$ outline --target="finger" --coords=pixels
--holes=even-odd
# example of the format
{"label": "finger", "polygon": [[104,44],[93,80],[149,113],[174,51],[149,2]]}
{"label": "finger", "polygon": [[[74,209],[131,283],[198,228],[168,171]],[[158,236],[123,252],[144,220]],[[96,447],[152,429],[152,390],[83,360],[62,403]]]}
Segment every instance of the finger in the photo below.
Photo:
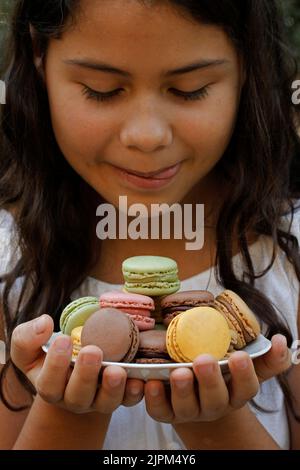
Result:
{"label": "finger", "polygon": [[240,351],[234,353],[229,359],[228,363],[231,374],[231,379],[229,384],[230,394],[230,405],[235,409],[241,408],[250,400],[255,397],[259,390],[259,383],[252,360],[247,353]]}
{"label": "finger", "polygon": [[194,361],[193,367],[198,383],[200,403],[201,420],[209,422],[217,419],[223,416],[228,407],[229,401],[229,397],[228,390],[222,375],[219,365],[213,357],[209,355],[202,355]]}
{"label": "finger", "polygon": [[82,348],[76,360],[74,368],[64,393],[64,402],[68,409],[76,413],[81,413],[90,409],[94,400],[97,391],[99,374],[101,368],[103,357],[103,353],[98,347],[90,345]]}
{"label": "finger", "polygon": [[52,318],[47,315],[42,315],[41,317],[19,325],[15,328],[12,334],[11,345],[11,357],[13,362],[20,370],[26,374],[44,354],[41,348],[41,346],[47,342],[53,333],[54,326]]}
{"label": "finger", "polygon": [[259,382],[263,382],[286,371],[291,367],[292,363],[291,353],[287,346],[287,342],[286,338],[282,335],[277,335],[273,336],[272,341],[272,347],[268,353],[254,360],[254,365]]}
{"label": "finger", "polygon": [[144,382],[140,380],[134,379],[127,379],[125,390],[123,402],[123,406],[130,407],[134,406],[138,403],[143,399],[144,391]]}
{"label": "finger", "polygon": [[117,408],[122,404],[124,397],[127,375],[126,371],[122,367],[118,366],[109,366],[104,369],[102,378],[102,382],[100,387],[96,395],[95,400],[93,404],[93,409],[103,414],[111,414]]}
{"label": "finger", "polygon": [[56,338],[51,345],[48,352],[43,365],[36,379],[34,376],[38,372],[32,370],[31,375],[32,375],[32,379],[35,378],[35,386],[38,394],[46,401],[50,403],[57,403],[63,399],[69,372],[72,353],[72,342],[70,337],[66,335],[63,335]]}
{"label": "finger", "polygon": [[156,380],[149,380],[145,385],[144,391],[145,395],[145,403],[148,414],[155,420],[160,422],[171,423],[175,417],[170,400],[168,399],[165,387],[163,382]]}
{"label": "finger", "polygon": [[199,416],[199,401],[195,391],[194,382],[194,375],[192,370],[187,368],[178,368],[173,371],[170,376],[171,394],[172,405],[177,422],[192,422],[197,420]]}

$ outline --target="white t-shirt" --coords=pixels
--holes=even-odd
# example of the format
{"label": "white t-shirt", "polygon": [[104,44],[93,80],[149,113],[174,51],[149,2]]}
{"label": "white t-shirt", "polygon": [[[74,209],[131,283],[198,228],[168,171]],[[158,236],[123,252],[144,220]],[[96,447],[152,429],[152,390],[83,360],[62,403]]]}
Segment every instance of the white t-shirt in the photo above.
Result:
{"label": "white t-shirt", "polygon": [[[135,406],[130,408],[121,406],[113,414],[103,448],[109,450],[135,450],[139,449],[160,450],[176,450],[185,449],[185,446],[170,424],[156,422],[146,413],[144,400]],[[256,287],[268,296],[281,313],[283,320],[288,324],[294,339],[298,339],[297,322],[297,316],[299,297],[299,283],[294,269],[283,251],[279,250],[272,269],[261,278],[256,280]],[[264,409],[272,411],[271,413],[260,411],[253,407],[251,409],[259,421],[282,449],[289,449],[290,445],[288,422],[283,394],[276,380],[272,379],[262,384],[259,392],[255,400]],[[13,228],[13,219],[6,211],[0,211],[0,274],[6,272],[10,263],[15,262],[19,255],[16,241],[12,238]],[[215,296],[225,288],[217,282],[213,268],[208,270],[181,282],[181,290],[209,289]],[[256,271],[262,272],[269,264],[272,254],[272,243],[269,237],[261,236],[249,249]],[[89,295],[98,296],[105,291],[121,287],[120,285],[110,284],[88,277],[77,290],[73,292],[71,298],[74,299]],[[295,214],[292,226],[292,233],[297,237],[300,244],[300,209]],[[242,257],[238,254],[233,257],[234,266],[237,277],[242,278]],[[282,219],[283,226],[287,228],[289,224],[289,216]],[[20,288],[22,278],[16,285],[16,289]]]}

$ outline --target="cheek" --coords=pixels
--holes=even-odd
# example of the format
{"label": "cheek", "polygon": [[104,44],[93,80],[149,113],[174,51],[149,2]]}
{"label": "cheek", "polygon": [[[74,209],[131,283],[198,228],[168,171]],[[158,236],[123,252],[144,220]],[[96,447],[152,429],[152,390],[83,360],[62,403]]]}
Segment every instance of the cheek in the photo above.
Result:
{"label": "cheek", "polygon": [[186,140],[192,149],[198,165],[203,165],[205,161],[210,168],[218,162],[223,155],[231,139],[234,129],[238,110],[239,96],[235,88],[220,87],[215,94],[208,97],[202,103],[194,114],[189,113],[182,122],[182,127]]}
{"label": "cheek", "polygon": [[[103,153],[110,140],[112,129],[109,116],[106,114],[105,119],[99,115],[99,111],[94,109],[78,92],[71,91],[69,95],[60,90],[64,87],[59,87],[55,90],[48,90],[50,110],[53,129],[58,144],[63,154],[68,161],[76,170],[93,166],[100,162]],[[77,96],[76,100],[73,96]]]}

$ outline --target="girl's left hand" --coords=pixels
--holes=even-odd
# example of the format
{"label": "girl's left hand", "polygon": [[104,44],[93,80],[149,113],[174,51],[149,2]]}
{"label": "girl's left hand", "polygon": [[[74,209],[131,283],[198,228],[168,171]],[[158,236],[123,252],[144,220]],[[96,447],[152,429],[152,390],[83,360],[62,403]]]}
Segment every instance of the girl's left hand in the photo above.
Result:
{"label": "girl's left hand", "polygon": [[[248,401],[255,397],[259,390],[259,384],[287,370],[291,365],[291,355],[284,336],[278,334],[272,338],[272,347],[268,353],[263,356],[252,361],[248,354],[242,351],[236,352],[229,358],[229,366],[231,377],[227,385],[218,364],[213,357],[206,355],[200,356],[194,361],[193,370],[186,368],[178,368],[171,373],[170,380],[170,393],[168,393],[163,382],[154,380],[148,381],[145,385],[144,393],[147,411],[152,418],[158,421],[173,424],[195,422],[210,422],[218,420],[232,412],[245,406]],[[194,384],[194,375],[196,379]]]}

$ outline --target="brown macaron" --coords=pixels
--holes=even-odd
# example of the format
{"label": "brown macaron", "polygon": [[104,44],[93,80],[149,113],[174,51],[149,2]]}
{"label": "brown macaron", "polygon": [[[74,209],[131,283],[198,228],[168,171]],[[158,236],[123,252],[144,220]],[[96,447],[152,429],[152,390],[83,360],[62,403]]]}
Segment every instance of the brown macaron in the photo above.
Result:
{"label": "brown macaron", "polygon": [[129,316],[124,314],[118,310],[113,308],[102,308],[89,317],[83,327],[81,338],[82,347],[89,345],[97,345],[103,352],[103,360],[113,362],[132,362],[136,355],[139,344],[139,331],[133,320]]}
{"label": "brown macaron", "polygon": [[236,349],[241,349],[258,337],[261,331],[260,326],[254,314],[240,296],[231,290],[226,290],[216,297],[215,302],[215,307],[226,319],[231,331],[231,344]]}
{"label": "brown macaron", "polygon": [[164,325],[167,327],[176,316],[181,313],[193,308],[201,306],[214,306],[214,296],[211,292],[202,290],[196,290],[194,291],[184,291],[175,293],[167,296],[162,299],[161,305]]}
{"label": "brown macaron", "polygon": [[166,342],[166,330],[151,330],[145,331],[140,333],[140,342],[138,351],[137,356],[140,359],[161,359],[170,360],[167,349]]}

